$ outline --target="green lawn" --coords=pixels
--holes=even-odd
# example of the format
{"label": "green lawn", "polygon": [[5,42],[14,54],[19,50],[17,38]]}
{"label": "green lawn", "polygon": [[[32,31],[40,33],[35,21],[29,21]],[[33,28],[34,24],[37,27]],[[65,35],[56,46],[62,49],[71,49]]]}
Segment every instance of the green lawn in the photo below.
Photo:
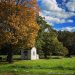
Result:
{"label": "green lawn", "polygon": [[46,74],[51,75],[75,75],[75,57],[71,57],[73,58],[68,58],[54,59],[50,59],[44,60],[46,59],[35,60],[31,61],[33,60],[23,60],[17,61],[11,64],[5,63],[1,62],[3,63],[0,63],[0,73],[5,73],[3,72],[10,73],[18,73],[19,75],[19,73],[23,74],[27,73],[25,74],[39,74],[48,75]]}

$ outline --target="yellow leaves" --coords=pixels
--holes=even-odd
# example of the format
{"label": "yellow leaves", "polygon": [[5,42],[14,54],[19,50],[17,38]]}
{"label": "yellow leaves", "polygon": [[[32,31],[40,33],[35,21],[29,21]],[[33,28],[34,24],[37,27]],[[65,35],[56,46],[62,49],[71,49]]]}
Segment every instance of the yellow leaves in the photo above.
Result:
{"label": "yellow leaves", "polygon": [[[0,35],[0,42],[4,42],[2,43],[7,42],[8,42],[12,44],[16,44],[15,45],[20,43],[20,45],[22,45],[24,47],[29,47],[27,48],[34,46],[35,45],[35,41],[37,33],[39,29],[39,27],[36,22],[36,18],[35,14],[37,9],[37,8],[36,7],[37,5],[36,4],[36,0],[32,0],[31,2],[27,2],[27,4],[29,4],[33,5],[33,7],[27,7],[21,5],[17,5],[17,6],[12,4],[6,3],[7,4],[3,3],[0,3],[0,20],[2,20],[3,24],[5,21],[5,25],[7,29],[8,28],[11,30],[7,32],[3,31],[2,38]],[[36,10],[33,9],[34,6],[36,8],[36,9]],[[3,39],[4,41],[5,42],[2,41]],[[1,35],[1,31],[0,33]]]}
{"label": "yellow leaves", "polygon": [[2,34],[0,31],[0,44],[7,42],[11,37],[11,33],[7,32],[3,32],[2,30]]}

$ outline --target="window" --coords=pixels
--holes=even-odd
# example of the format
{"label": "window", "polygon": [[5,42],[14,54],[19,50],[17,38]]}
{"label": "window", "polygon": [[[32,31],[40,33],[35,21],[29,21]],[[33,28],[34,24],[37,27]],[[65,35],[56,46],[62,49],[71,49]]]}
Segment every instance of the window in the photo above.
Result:
{"label": "window", "polygon": [[24,51],[24,55],[27,56],[28,55],[28,51]]}
{"label": "window", "polygon": [[35,56],[35,51],[33,51],[33,55]]}

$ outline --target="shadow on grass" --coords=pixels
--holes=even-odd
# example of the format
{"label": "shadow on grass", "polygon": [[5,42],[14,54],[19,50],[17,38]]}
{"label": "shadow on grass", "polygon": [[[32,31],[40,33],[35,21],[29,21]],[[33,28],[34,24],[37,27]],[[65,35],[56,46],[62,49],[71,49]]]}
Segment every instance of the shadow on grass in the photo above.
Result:
{"label": "shadow on grass", "polygon": [[18,65],[14,65],[10,66],[10,68],[14,68],[23,69],[45,69],[58,70],[75,70],[75,68],[71,67],[65,67],[61,66],[51,67],[45,67],[40,65],[36,66],[24,66],[20,65],[22,66]]}
{"label": "shadow on grass", "polygon": [[0,75],[75,75],[75,73],[72,73],[68,74],[70,73],[64,74],[66,73],[52,73],[46,74],[48,73],[44,74],[40,73],[42,74],[28,74],[24,73],[26,74],[22,73],[24,74],[18,73],[1,73]]}
{"label": "shadow on grass", "polygon": [[0,65],[5,65],[9,63],[5,61],[0,61]]}

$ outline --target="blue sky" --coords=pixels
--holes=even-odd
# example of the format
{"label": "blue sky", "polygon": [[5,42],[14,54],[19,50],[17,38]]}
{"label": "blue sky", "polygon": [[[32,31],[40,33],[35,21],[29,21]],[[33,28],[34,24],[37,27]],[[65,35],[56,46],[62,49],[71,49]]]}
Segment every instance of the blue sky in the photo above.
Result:
{"label": "blue sky", "polygon": [[61,31],[65,30],[70,31],[75,31],[75,0],[37,0],[38,2],[38,4],[40,8],[40,14],[39,12],[40,16],[45,17],[45,19],[47,22],[48,23],[53,26],[54,29],[59,30],[63,30]]}

